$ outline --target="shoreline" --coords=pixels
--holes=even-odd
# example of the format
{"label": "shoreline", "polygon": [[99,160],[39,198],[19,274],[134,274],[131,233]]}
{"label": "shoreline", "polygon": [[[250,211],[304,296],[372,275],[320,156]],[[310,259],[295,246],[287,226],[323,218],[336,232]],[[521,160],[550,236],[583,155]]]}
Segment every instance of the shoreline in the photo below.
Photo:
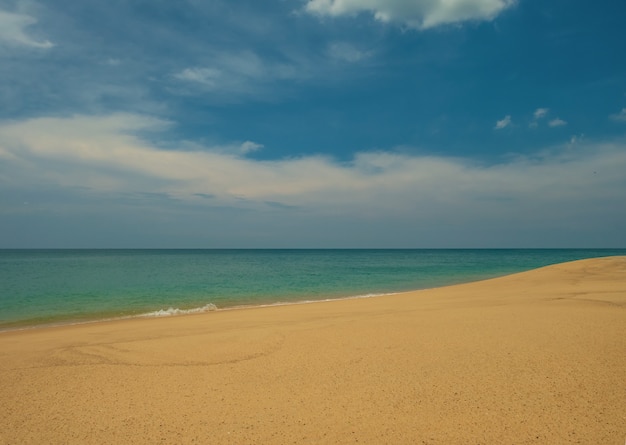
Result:
{"label": "shoreline", "polygon": [[[451,287],[492,280],[531,271],[536,269],[530,269],[506,274],[473,279],[466,281],[451,280],[449,284],[392,292],[383,292],[315,299],[281,301],[253,304],[236,304],[232,306],[218,307],[211,302],[204,305],[185,309],[170,307],[166,309],[160,309],[148,312],[100,318],[90,317],[83,320],[62,320],[58,322],[32,324],[26,319],[23,324],[18,327],[5,327],[0,325],[0,335],[6,332],[22,331],[83,325],[139,319],[158,319],[174,317],[181,317],[228,311],[271,307],[278,306],[303,305],[317,303],[382,297]],[[551,266],[540,266],[538,269]],[[15,322],[21,324],[21,320]],[[607,257],[595,257],[599,258],[609,258]]]}
{"label": "shoreline", "polygon": [[[33,255],[28,251],[16,256],[0,256],[6,267],[4,285],[0,284],[0,292],[3,296],[0,309],[6,320],[0,321],[0,331],[131,318],[168,312],[201,311],[212,304],[220,309],[271,304],[289,304],[312,300],[341,299],[370,294],[396,293],[460,284],[503,276],[565,261],[601,256],[626,254],[626,249],[401,249],[406,254],[387,256],[399,249],[319,250],[279,250],[279,255],[268,255],[266,250],[245,250],[246,255],[223,255],[231,250],[209,251],[197,248],[188,256],[189,250],[124,250],[118,259],[119,250],[110,250],[102,257],[99,250],[87,249],[67,256],[68,250],[54,249],[42,256]],[[253,267],[248,282],[238,283],[237,267],[240,260],[258,264],[266,261],[273,266],[264,273],[260,267]],[[151,281],[147,270],[178,271],[174,276]],[[284,252],[297,252],[295,265],[280,274],[276,273],[289,255]],[[203,271],[212,269],[217,264],[227,265],[207,276]],[[77,267],[76,279],[69,277],[70,267]],[[338,258],[339,269],[326,267]],[[465,252],[461,255],[447,255],[448,251]],[[394,273],[387,273],[389,266],[398,268]],[[185,264],[191,265],[190,273],[186,274]],[[374,270],[375,279],[366,278]],[[21,285],[33,282],[30,288]],[[508,252],[502,258],[499,252]],[[389,258],[390,262],[380,261]]]}
{"label": "shoreline", "polygon": [[[21,325],[16,327],[8,327],[0,326],[0,335],[6,332],[22,331],[53,328],[61,328],[65,326],[76,326],[139,319],[158,319],[174,317],[181,317],[236,310],[241,310],[279,306],[301,305],[317,303],[368,298],[374,298],[401,294],[405,294],[477,283],[533,271],[560,264],[565,264],[578,261],[585,261],[582,259],[547,265],[531,269],[483,278],[471,279],[467,281],[459,281],[454,280],[450,283],[436,286],[392,292],[385,292],[315,299],[281,301],[253,304],[236,304],[232,306],[218,307],[212,303],[207,303],[202,306],[181,309],[170,306],[167,310],[162,308],[152,311],[133,314],[99,318],[95,315],[76,320],[66,319],[58,322],[30,323],[27,319],[22,326],[22,319],[14,323]],[[613,258],[609,257],[595,257],[591,259]],[[172,249],[176,250],[186,250],[184,249]]]}
{"label": "shoreline", "polygon": [[[166,310],[160,310],[132,315],[104,318],[97,318],[80,321],[64,321],[57,323],[53,323],[31,324],[20,327],[5,328],[0,326],[0,335],[6,332],[25,331],[53,328],[62,328],[68,326],[77,326],[122,321],[131,321],[137,319],[162,319],[204,315],[210,313],[216,313],[230,311],[256,309],[285,306],[298,305],[305,305],[319,303],[327,303],[336,301],[353,300],[382,297],[407,293],[418,292],[424,290],[435,289],[471,283],[475,281],[471,281],[466,283],[454,284],[422,289],[417,289],[408,291],[380,293],[332,298],[286,301],[275,302],[271,303],[249,304],[236,305],[219,308],[211,303],[201,307],[187,309],[169,308]],[[200,310],[208,306],[215,307],[204,310]]]}
{"label": "shoreline", "polygon": [[288,304],[155,319],[143,318],[5,332],[0,337],[0,406],[0,443],[61,443],[76,444],[153,443],[276,444],[295,443],[520,443],[621,443],[626,436],[624,379],[626,340],[626,256],[579,260],[472,283],[395,294],[379,298],[332,300],[322,304]]}
{"label": "shoreline", "polygon": [[[214,304],[210,303],[200,306],[183,309],[171,307],[167,309],[160,309],[148,312],[142,312],[134,314],[99,318],[95,316],[79,320],[68,319],[49,323],[30,323],[30,320],[25,320],[23,325],[16,327],[7,327],[0,325],[0,335],[7,332],[89,324],[138,319],[157,319],[175,317],[180,317],[227,311],[270,307],[279,306],[300,305],[347,300],[354,300],[379,297],[437,289],[468,284],[490,280],[526,272],[528,270],[506,274],[458,282],[454,280],[450,284],[391,292],[383,292],[315,299],[307,299],[301,300],[297,299],[285,301],[272,301],[265,303],[261,302],[257,304],[235,304],[231,306],[218,307]],[[22,319],[13,323],[22,324]]]}

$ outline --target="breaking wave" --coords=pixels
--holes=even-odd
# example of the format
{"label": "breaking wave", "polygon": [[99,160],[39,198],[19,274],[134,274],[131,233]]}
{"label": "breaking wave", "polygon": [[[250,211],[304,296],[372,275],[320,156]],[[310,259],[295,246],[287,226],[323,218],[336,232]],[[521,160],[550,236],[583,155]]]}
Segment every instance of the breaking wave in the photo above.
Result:
{"label": "breaking wave", "polygon": [[215,311],[219,308],[214,304],[210,303],[200,307],[188,309],[183,309],[175,308],[171,307],[165,310],[163,309],[146,313],[139,315],[141,317],[163,317],[176,315],[191,314],[202,313],[206,312]]}

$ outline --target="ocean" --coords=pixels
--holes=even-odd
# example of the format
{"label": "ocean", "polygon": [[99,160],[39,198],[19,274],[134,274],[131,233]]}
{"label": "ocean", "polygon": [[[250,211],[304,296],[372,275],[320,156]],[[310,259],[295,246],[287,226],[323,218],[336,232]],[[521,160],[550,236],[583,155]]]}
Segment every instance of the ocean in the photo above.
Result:
{"label": "ocean", "polygon": [[557,263],[586,258],[626,254],[626,249],[465,249],[459,250],[383,249],[327,250],[322,249],[266,250],[177,250],[173,249],[125,250],[0,250],[0,330],[128,317],[155,317],[232,308],[249,305],[268,305],[356,297],[366,297],[473,281],[495,277]]}

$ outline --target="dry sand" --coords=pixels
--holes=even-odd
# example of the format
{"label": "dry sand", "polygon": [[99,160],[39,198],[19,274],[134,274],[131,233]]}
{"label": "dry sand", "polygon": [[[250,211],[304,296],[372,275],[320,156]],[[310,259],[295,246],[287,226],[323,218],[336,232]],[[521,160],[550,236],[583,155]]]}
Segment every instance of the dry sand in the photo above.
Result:
{"label": "dry sand", "polygon": [[162,319],[140,319],[0,333],[0,444],[138,444],[175,443],[225,444],[346,443],[392,444],[623,444],[626,436],[626,256],[573,262],[483,282],[375,298],[227,311]]}

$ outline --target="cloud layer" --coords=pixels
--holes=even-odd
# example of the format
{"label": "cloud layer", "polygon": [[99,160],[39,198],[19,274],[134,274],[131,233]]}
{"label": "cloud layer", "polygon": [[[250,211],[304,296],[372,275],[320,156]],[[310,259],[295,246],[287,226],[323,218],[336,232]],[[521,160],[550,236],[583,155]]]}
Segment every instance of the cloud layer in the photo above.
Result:
{"label": "cloud layer", "polygon": [[[260,145],[249,141],[226,147],[172,146],[165,148],[151,144],[149,136],[169,127],[171,123],[141,115],[114,114],[106,116],[77,116],[70,118],[40,118],[0,125],[0,182],[5,190],[17,190],[34,187],[43,190],[83,190],[92,201],[120,202],[133,195],[136,205],[161,198],[161,211],[181,212],[171,205],[199,208],[219,206],[255,212],[255,220],[271,213],[281,215],[282,224],[299,225],[300,236],[322,221],[344,222],[340,230],[350,240],[347,220],[369,222],[380,231],[390,222],[437,230],[448,225],[454,230],[484,230],[485,224],[511,232],[572,225],[583,226],[598,213],[614,222],[626,216],[622,205],[626,200],[626,146],[617,144],[569,145],[554,148],[534,157],[516,157],[489,166],[463,159],[382,151],[357,153],[350,161],[341,163],[329,157],[312,156],[260,162],[245,155]],[[4,214],[25,211],[17,204],[5,205]]]}
{"label": "cloud layer", "polygon": [[548,125],[551,127],[559,127],[566,126],[567,124],[567,122],[557,117],[558,118],[553,119],[548,122]]}
{"label": "cloud layer", "polygon": [[515,0],[367,0],[309,0],[306,5],[306,10],[311,13],[324,16],[335,16],[352,15],[364,12],[372,13],[377,20],[386,23],[398,23],[419,29],[426,29],[441,25],[456,23],[472,20],[490,20],[506,9],[515,4]]}
{"label": "cloud layer", "polygon": [[203,66],[186,68],[173,76],[178,79],[200,87],[203,91],[214,92],[219,92],[223,94],[242,93],[252,93],[258,91],[263,86],[276,82],[293,79],[303,75],[303,70],[291,63],[270,63],[251,51],[243,51],[238,53],[226,52],[218,52],[213,55],[211,64]]}
{"label": "cloud layer", "polygon": [[626,122],[626,108],[622,108],[622,110],[618,113],[617,113],[610,115],[610,118],[615,121],[618,122]]}
{"label": "cloud layer", "polygon": [[5,44],[41,48],[50,48],[54,46],[49,40],[40,41],[30,35],[27,31],[28,27],[37,23],[37,20],[33,17],[25,14],[15,13],[0,10],[0,45]]}

